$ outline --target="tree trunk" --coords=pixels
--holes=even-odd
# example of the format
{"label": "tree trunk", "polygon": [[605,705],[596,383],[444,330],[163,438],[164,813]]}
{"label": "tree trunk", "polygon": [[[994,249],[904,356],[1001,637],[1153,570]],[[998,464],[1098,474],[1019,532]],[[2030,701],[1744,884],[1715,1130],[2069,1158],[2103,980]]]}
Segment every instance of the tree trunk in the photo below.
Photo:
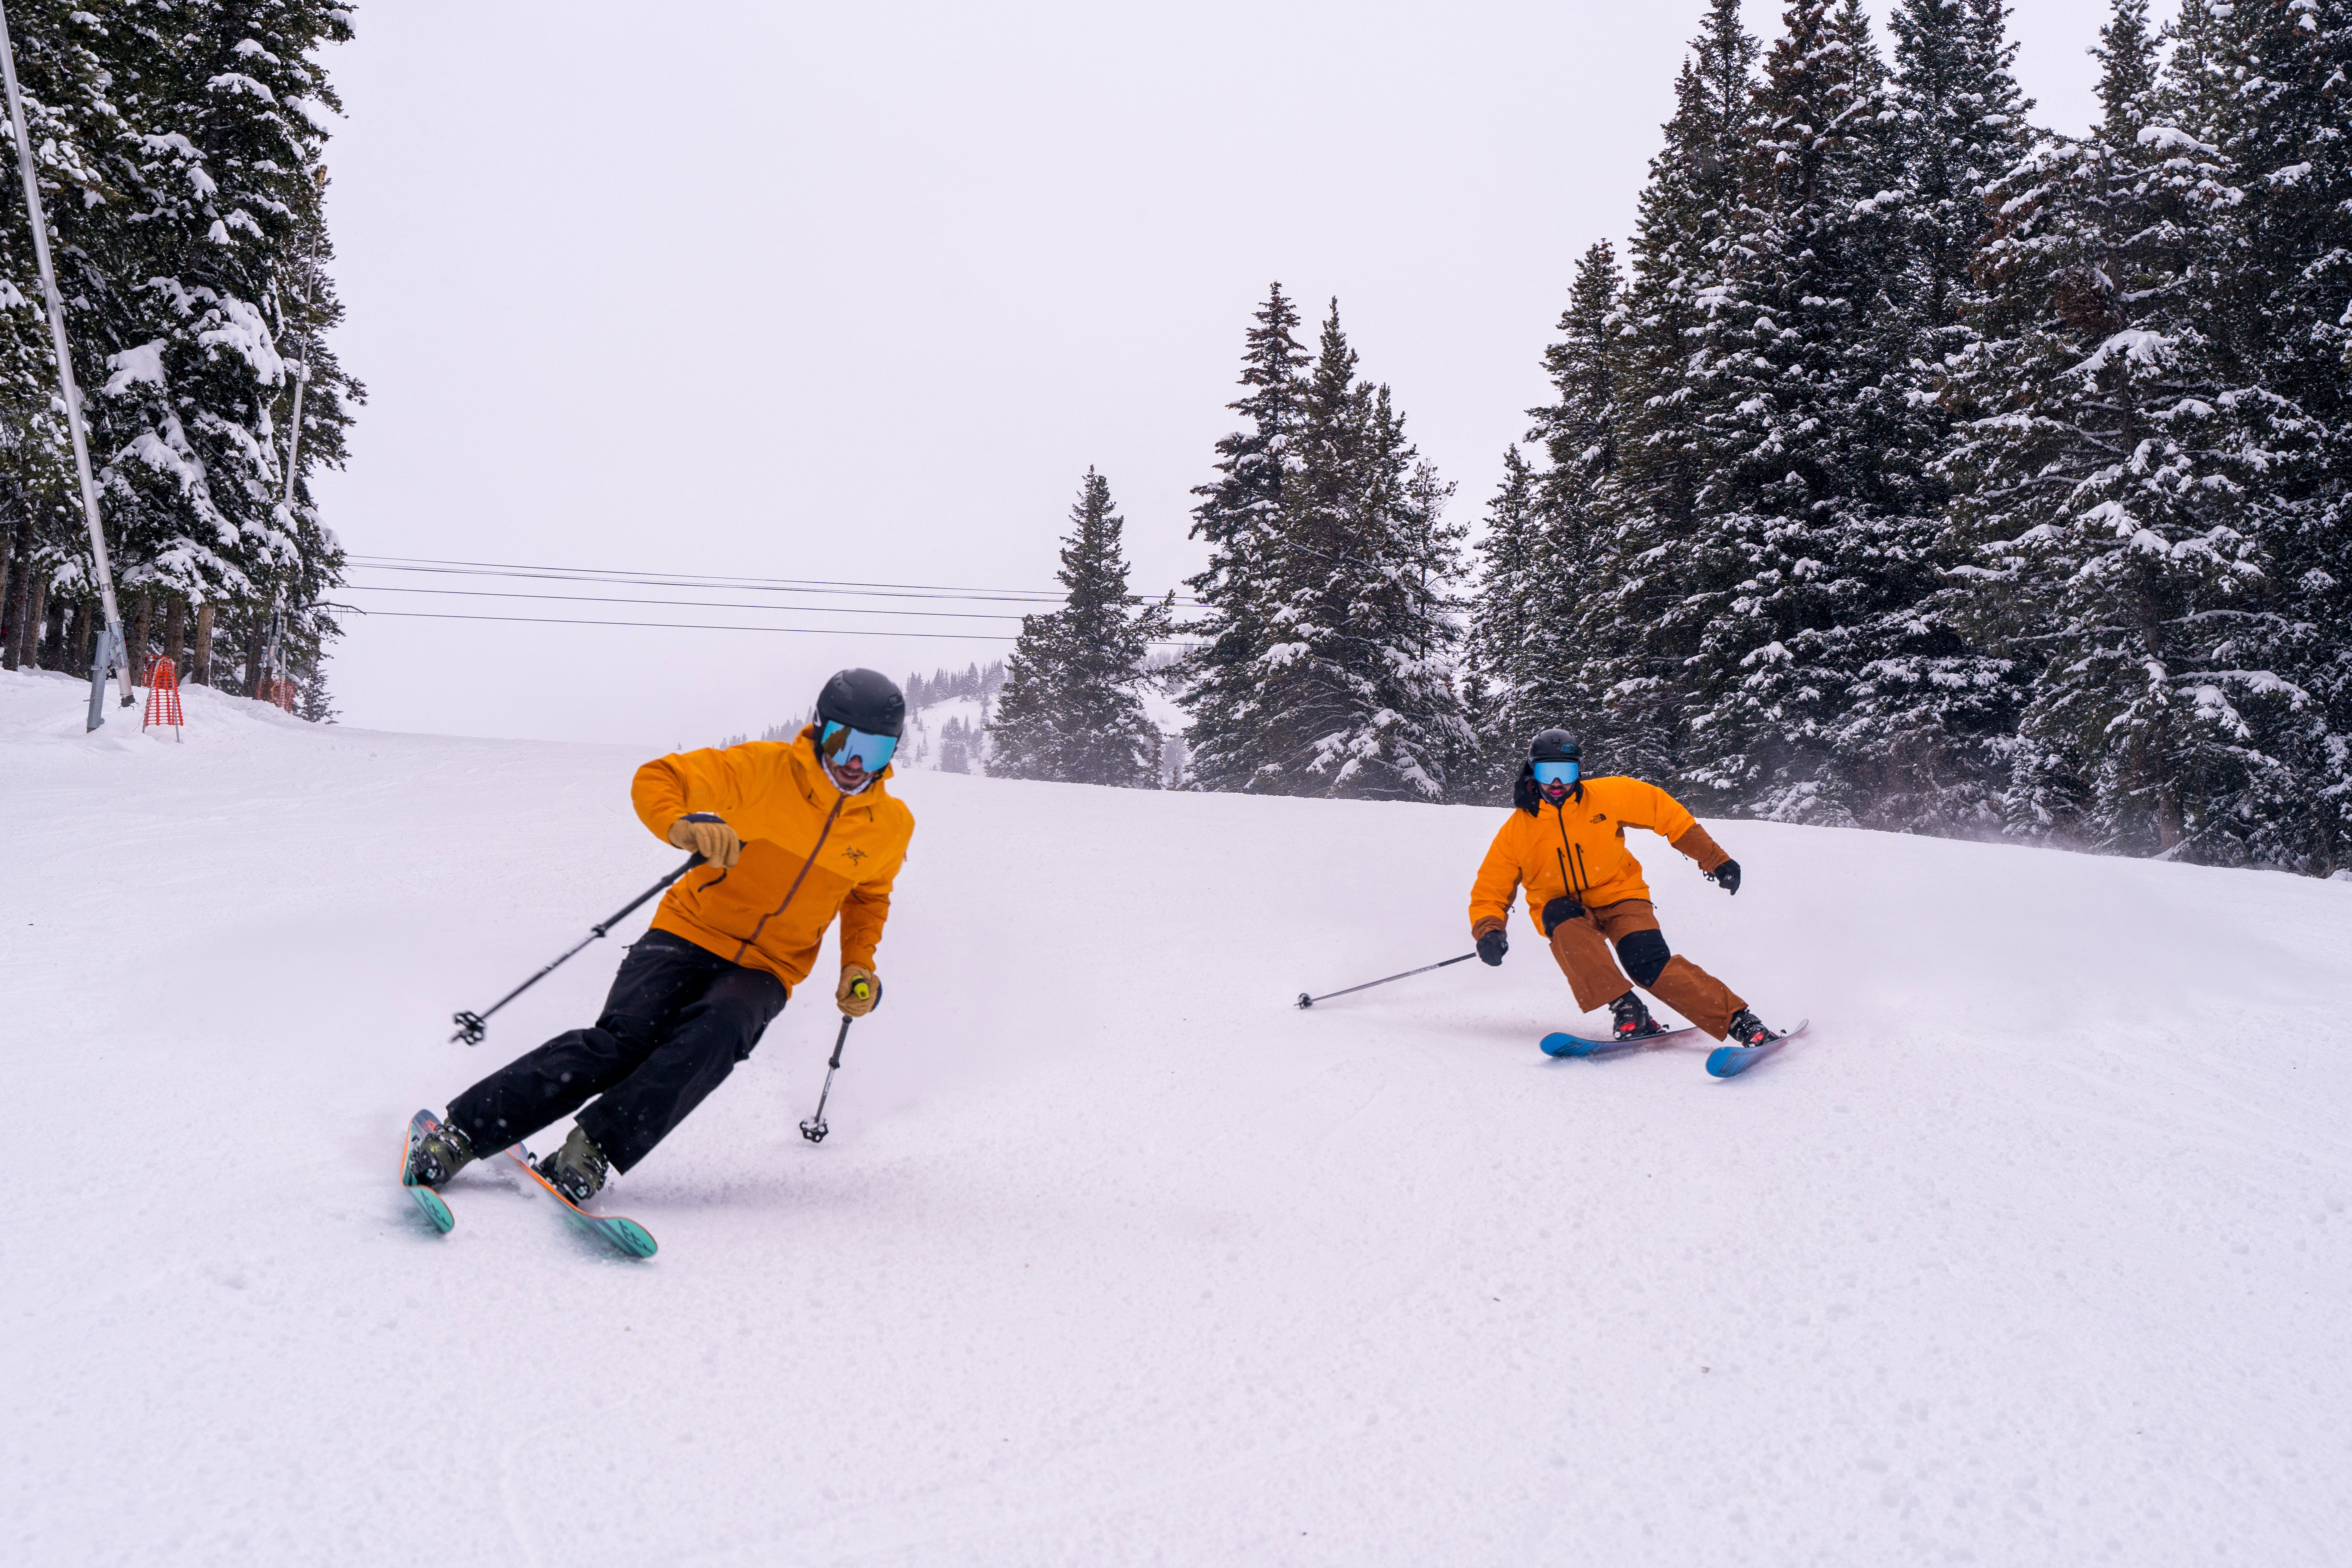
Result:
{"label": "tree trunk", "polygon": [[257,699],[260,696],[261,668],[267,633],[267,621],[257,614],[247,628],[244,694]]}
{"label": "tree trunk", "polygon": [[46,633],[38,662],[41,668],[58,670],[66,669],[64,632],[67,603],[63,597],[44,595],[49,600],[46,618]]}
{"label": "tree trunk", "polygon": [[207,685],[211,684],[211,660],[215,605],[208,601],[197,606],[191,674],[194,682]]}
{"label": "tree trunk", "polygon": [[153,605],[152,590],[142,589],[135,602],[132,623],[129,635],[129,658],[132,685],[144,688],[149,684],[147,668],[150,654],[150,640]]}
{"label": "tree trunk", "polygon": [[33,540],[32,521],[28,516],[20,515],[14,531],[5,598],[0,600],[0,668],[14,670],[19,667],[19,644],[25,602],[32,575],[30,556]]}
{"label": "tree trunk", "polygon": [[48,585],[47,574],[34,570],[28,574],[28,590],[13,653],[15,662],[11,668],[39,667],[39,636],[47,605]]}
{"label": "tree trunk", "polygon": [[87,673],[89,663],[89,628],[92,616],[91,605],[86,601],[76,600],[70,606],[63,643],[63,662],[60,667],[68,673]]}
{"label": "tree trunk", "polygon": [[175,595],[169,600],[166,610],[163,655],[172,660],[176,675],[184,672],[186,666],[184,656],[187,625],[187,604],[184,597]]}

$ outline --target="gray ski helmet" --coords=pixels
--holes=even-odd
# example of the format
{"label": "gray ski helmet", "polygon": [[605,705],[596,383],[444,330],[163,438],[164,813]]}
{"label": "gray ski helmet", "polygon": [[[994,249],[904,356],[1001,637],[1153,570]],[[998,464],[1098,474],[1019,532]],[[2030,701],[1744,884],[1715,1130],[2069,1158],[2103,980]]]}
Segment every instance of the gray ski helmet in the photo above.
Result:
{"label": "gray ski helmet", "polygon": [[870,734],[900,737],[903,733],[906,706],[902,692],[889,678],[868,668],[845,668],[831,677],[821,690],[815,704],[815,718],[820,726],[831,721]]}
{"label": "gray ski helmet", "polygon": [[1580,761],[1580,746],[1579,741],[1564,730],[1548,729],[1538,733],[1530,742],[1529,762],[1550,762]]}

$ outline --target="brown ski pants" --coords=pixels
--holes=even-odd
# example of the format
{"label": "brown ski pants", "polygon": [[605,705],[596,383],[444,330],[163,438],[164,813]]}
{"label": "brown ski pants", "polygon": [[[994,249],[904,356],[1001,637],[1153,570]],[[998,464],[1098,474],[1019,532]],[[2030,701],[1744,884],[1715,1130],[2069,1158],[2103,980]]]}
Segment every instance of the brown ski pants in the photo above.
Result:
{"label": "brown ski pants", "polygon": [[[1553,954],[1571,985],[1578,1007],[1587,1012],[1601,1010],[1630,989],[1626,975],[1717,1040],[1726,1038],[1731,1019],[1746,1004],[1719,981],[1685,958],[1669,953],[1650,900],[1633,898],[1591,910],[1555,927],[1549,939]],[[1615,960],[1609,950],[1612,942],[1617,948]]]}

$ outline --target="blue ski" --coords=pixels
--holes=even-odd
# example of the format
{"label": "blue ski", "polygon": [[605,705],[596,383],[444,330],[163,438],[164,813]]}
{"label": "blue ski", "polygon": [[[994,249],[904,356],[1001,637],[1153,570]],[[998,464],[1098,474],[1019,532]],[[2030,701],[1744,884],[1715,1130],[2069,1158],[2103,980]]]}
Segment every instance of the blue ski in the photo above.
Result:
{"label": "blue ski", "polygon": [[1589,1039],[1564,1033],[1549,1034],[1539,1041],[1539,1047],[1546,1055],[1556,1058],[1579,1058],[1612,1054],[1643,1047],[1695,1032],[1695,1026],[1688,1025],[1628,1039]]}
{"label": "blue ski", "polygon": [[1723,1046],[1711,1052],[1706,1064],[1708,1074],[1721,1079],[1727,1079],[1738,1075],[1777,1049],[1789,1040],[1804,1032],[1811,1020],[1806,1019],[1762,1045],[1751,1047]]}
{"label": "blue ski", "polygon": [[454,1228],[454,1215],[439,1194],[430,1187],[405,1184],[409,1160],[418,1142],[439,1126],[437,1120],[428,1110],[419,1110],[411,1120],[404,1142],[401,1171],[404,1189],[437,1231],[446,1234]]}

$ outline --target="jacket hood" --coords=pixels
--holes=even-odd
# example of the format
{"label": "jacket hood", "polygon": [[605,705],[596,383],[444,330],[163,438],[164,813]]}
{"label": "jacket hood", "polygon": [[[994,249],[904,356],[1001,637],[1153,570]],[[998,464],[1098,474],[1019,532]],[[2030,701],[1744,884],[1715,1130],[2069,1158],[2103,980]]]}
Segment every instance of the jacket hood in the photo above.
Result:
{"label": "jacket hood", "polygon": [[[1533,816],[1538,815],[1539,805],[1544,804],[1534,779],[1532,760],[1523,760],[1514,788],[1513,802],[1515,808]],[[1580,802],[1584,795],[1584,781],[1580,776],[1568,797]]]}

